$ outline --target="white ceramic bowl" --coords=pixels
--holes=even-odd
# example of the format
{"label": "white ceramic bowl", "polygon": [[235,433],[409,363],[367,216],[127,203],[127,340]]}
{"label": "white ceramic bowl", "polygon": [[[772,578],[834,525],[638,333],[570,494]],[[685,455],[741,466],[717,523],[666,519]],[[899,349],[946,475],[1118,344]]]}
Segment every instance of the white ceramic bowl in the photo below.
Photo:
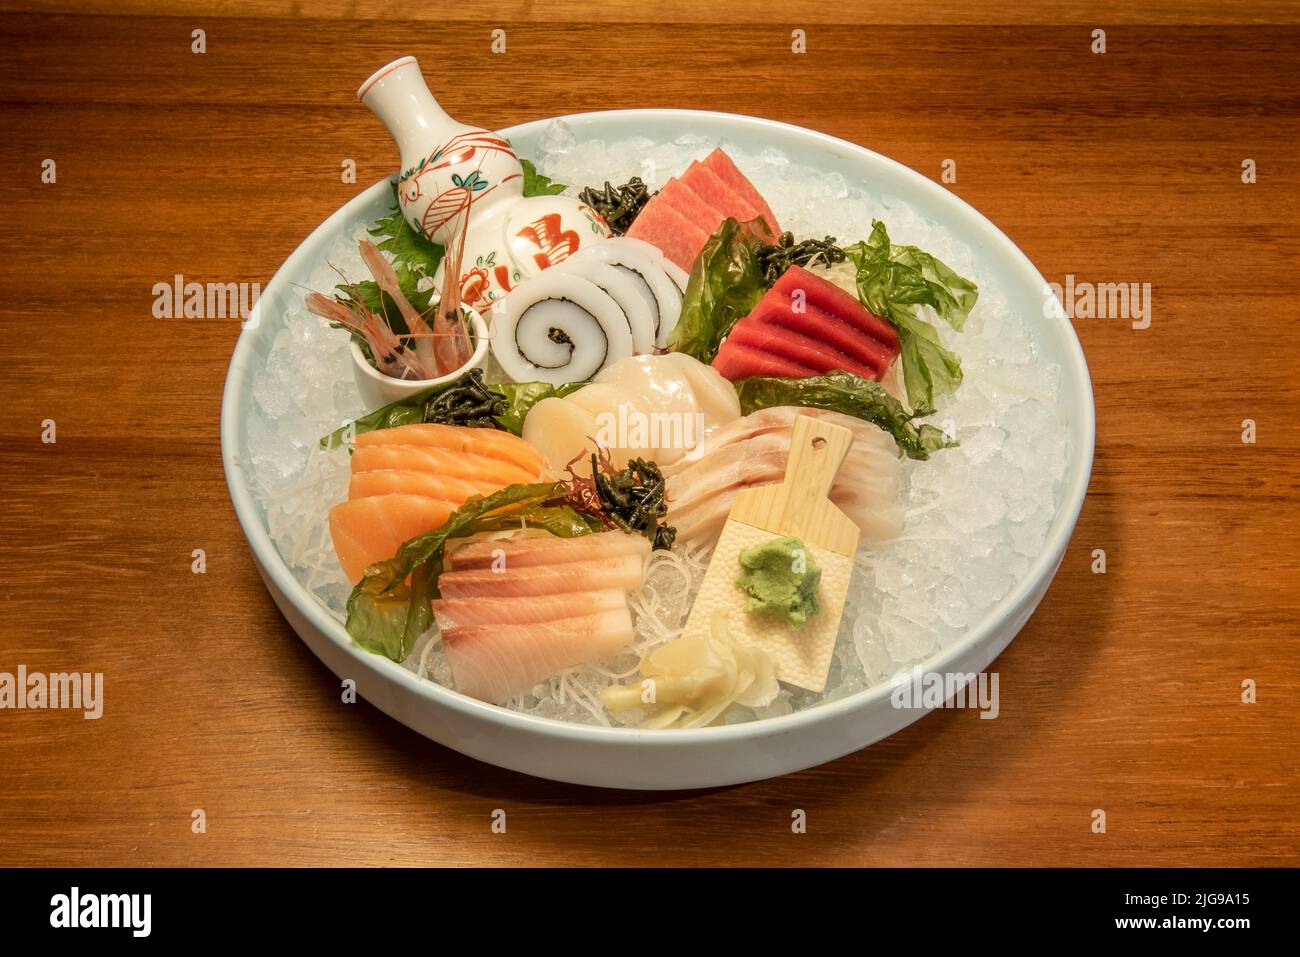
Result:
{"label": "white ceramic bowl", "polygon": [[[285,262],[262,295],[271,319],[245,328],[234,351],[224,393],[221,425],[223,458],[234,506],[268,590],[296,632],[337,676],[354,679],[361,695],[385,713],[432,740],[486,762],[549,779],[614,788],[669,789],[721,786],[775,776],[816,765],[865,747],[905,727],[926,712],[893,708],[887,682],[843,699],[781,717],[708,729],[647,731],[568,724],[509,712],[420,679],[397,663],[354,647],[342,626],[299,585],[273,545],[246,481],[246,426],[252,412],[251,377],[267,355],[279,310],[326,254],[334,236],[361,221],[372,221],[385,212],[392,192],[386,180],[375,184],[328,218]],[[983,274],[992,276],[1012,308],[1026,317],[1041,357],[1062,366],[1060,406],[1069,416],[1070,452],[1060,505],[1043,548],[1027,575],[962,638],[923,664],[926,671],[982,672],[1018,633],[1041,600],[1058,567],[1082,505],[1093,459],[1095,419],[1090,378],[1079,343],[1067,319],[1044,317],[1045,280],[1030,262],[991,222],[938,184],[895,162],[856,145],[801,128],[746,116],[679,110],[630,110],[580,114],[564,118],[578,138],[618,139],[638,135],[666,141],[690,132],[729,140],[749,149],[775,145],[795,160],[905,199],[922,215],[942,224],[973,250]],[[546,119],[503,130],[522,156],[536,155]]]}
{"label": "white ceramic bowl", "polygon": [[365,407],[369,409],[375,409],[401,399],[430,387],[457,379],[471,369],[485,369],[489,346],[488,330],[483,319],[477,311],[470,310],[469,315],[475,339],[475,348],[470,360],[458,370],[437,378],[418,380],[397,379],[380,372],[371,365],[354,339],[351,344],[354,379]]}

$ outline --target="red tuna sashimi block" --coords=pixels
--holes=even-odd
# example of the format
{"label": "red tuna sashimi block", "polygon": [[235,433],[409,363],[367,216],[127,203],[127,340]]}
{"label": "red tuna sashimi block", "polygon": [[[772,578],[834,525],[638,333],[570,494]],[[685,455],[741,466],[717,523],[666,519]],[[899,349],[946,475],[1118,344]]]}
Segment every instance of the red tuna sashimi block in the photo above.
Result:
{"label": "red tuna sashimi block", "polygon": [[772,290],[793,298],[800,289],[806,303],[843,320],[890,349],[893,355],[897,355],[899,344],[897,333],[889,322],[866,309],[856,297],[833,283],[799,266],[792,266],[775,283]]}
{"label": "red tuna sashimi block", "polygon": [[727,379],[734,381],[755,376],[767,376],[801,378],[816,374],[817,370],[782,357],[735,342],[729,337],[723,344],[711,365]]}
{"label": "red tuna sashimi block", "polygon": [[[768,296],[751,313],[744,326],[760,324],[775,327],[782,331],[820,341],[848,357],[855,364],[843,366],[847,370],[875,379],[882,377],[894,360],[896,351],[863,333],[857,328],[806,302],[802,311],[794,309],[794,300],[785,297]],[[866,366],[866,373],[858,369],[858,365]]]}
{"label": "red tuna sashimi block", "polygon": [[[813,328],[813,335],[804,335],[778,320],[777,322],[748,322],[737,324],[728,339],[735,345],[743,345],[799,364],[818,371],[841,369],[872,380],[879,379],[880,371],[825,342],[821,327]],[[822,321],[839,325],[838,321],[830,319]],[[793,315],[786,309],[787,318]]]}
{"label": "red tuna sashimi block", "polygon": [[[725,215],[733,218],[742,223],[748,222],[761,217],[759,209],[751,205],[738,193],[732,189],[711,170],[696,160],[690,164],[682,177],[682,181],[710,205],[722,211]],[[764,238],[770,241],[775,239],[775,235]]]}
{"label": "red tuna sashimi block", "polygon": [[657,247],[670,260],[689,273],[696,258],[709,236],[702,228],[691,222],[669,203],[660,201],[660,197],[656,196],[646,205],[628,230],[627,236],[648,242]]}
{"label": "red tuna sashimi block", "polygon": [[688,220],[711,235],[728,215],[707,202],[681,180],[671,179],[655,198],[654,202],[666,202]]}
{"label": "red tuna sashimi block", "polygon": [[717,148],[704,160],[704,164],[728,186],[761,214],[773,232],[774,236],[779,236],[780,230],[777,220],[771,209],[762,196],[749,180],[735,165],[729,156],[722,148]]}
{"label": "red tuna sashimi block", "polygon": [[856,299],[834,285],[798,266],[791,266],[751,312],[734,326],[712,363],[715,369],[732,381],[756,375],[805,376],[841,369],[875,381],[880,379],[899,354],[897,335],[888,323],[866,310]]}

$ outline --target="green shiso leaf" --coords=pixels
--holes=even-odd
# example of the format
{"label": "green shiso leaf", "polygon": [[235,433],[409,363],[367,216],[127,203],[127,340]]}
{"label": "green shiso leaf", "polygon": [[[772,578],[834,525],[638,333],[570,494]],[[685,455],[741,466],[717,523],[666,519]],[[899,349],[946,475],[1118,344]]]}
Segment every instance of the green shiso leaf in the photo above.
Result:
{"label": "green shiso leaf", "polygon": [[844,248],[857,270],[856,282],[859,299],[869,310],[889,320],[899,334],[903,367],[909,403],[919,416],[933,413],[935,395],[953,393],[963,379],[959,358],[941,344],[938,331],[918,313],[917,305],[930,305],[953,329],[961,330],[978,297],[977,287],[928,253],[913,246],[892,246],[884,223],[874,220],[871,238]]}
{"label": "green shiso leaf", "polygon": [[539,173],[534,163],[527,159],[521,158],[520,162],[523,169],[524,178],[523,193],[524,197],[555,195],[562,193],[567,187],[563,184],[554,182],[548,177]]}

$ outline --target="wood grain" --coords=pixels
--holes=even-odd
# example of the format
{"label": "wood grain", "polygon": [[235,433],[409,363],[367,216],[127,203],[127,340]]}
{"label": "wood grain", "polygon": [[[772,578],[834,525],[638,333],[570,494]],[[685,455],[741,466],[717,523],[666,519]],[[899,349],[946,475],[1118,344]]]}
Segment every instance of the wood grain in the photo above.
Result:
{"label": "wood grain", "polygon": [[[870,7],[834,6],[833,23],[808,19],[808,55],[788,52],[795,16],[694,16],[716,5],[672,4],[662,19],[643,4],[609,3],[610,31],[577,10],[551,20],[530,2],[418,25],[340,2],[307,19],[298,4],[205,5],[202,24],[185,6],[143,1],[123,4],[42,4],[3,17],[0,264],[5,366],[0,418],[2,669],[105,671],[107,701],[99,722],[68,712],[0,711],[0,864],[1300,864],[1297,507],[1300,503],[1300,346],[1294,288],[1300,215],[1300,29],[1226,23],[1295,22],[1294,4],[1160,4],[1145,18],[1105,6],[1108,53],[1091,55],[1088,18],[1063,1],[1022,4],[1004,26],[980,26],[975,4],[905,4],[889,26]],[[955,192],[1003,227],[1050,279],[1152,283],[1151,328],[1108,319],[1077,320],[1097,394],[1098,448],[1090,495],[1057,579],[1035,617],[1000,660],[1001,717],[941,711],[877,746],[815,770],[749,786],[689,794],[625,794],[560,786],[484,766],[427,742],[363,704],[342,705],[337,685],[280,618],[252,567],[225,490],[217,439],[221,389],[237,323],[152,319],[152,285],[180,274],[197,281],[265,281],[316,223],[395,164],[388,138],[352,97],[358,78],[404,51],[420,56],[449,112],[493,126],[598,107],[689,106],[771,116],[865,144],[937,179],[944,159],[957,162]],[[508,54],[490,55],[490,28],[508,29]],[[360,186],[339,183],[342,159],[356,160]],[[193,27],[207,29],[208,53],[190,54]],[[791,834],[791,809],[807,810],[808,834]],[[490,832],[492,809],[508,810],[508,834]],[[42,159],[57,159],[58,183],[41,185]],[[190,573],[192,549],[207,551],[207,574]],[[57,421],[57,445],[39,441],[44,419]],[[193,809],[206,810],[208,833],[191,834]],[[1105,835],[1090,832],[1093,808],[1108,813]],[[1258,703],[1242,704],[1242,680],[1257,682]],[[1107,551],[1107,574],[1090,573],[1096,548]],[[1240,441],[1245,418],[1257,421],[1258,442]],[[1258,183],[1241,183],[1246,158],[1257,162]]]}

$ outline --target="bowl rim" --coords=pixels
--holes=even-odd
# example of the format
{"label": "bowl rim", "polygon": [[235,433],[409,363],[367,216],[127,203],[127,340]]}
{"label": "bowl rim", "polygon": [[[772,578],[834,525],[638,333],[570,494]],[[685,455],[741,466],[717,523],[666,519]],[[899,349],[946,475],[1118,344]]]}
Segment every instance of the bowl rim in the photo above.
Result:
{"label": "bowl rim", "polygon": [[[655,746],[743,740],[790,734],[809,725],[870,708],[892,693],[892,684],[884,681],[841,698],[785,715],[707,728],[654,730],[581,724],[526,714],[474,699],[417,675],[399,663],[355,646],[343,625],[298,582],[270,538],[244,474],[237,441],[242,423],[240,413],[252,394],[246,386],[259,323],[247,323],[236,342],[223,391],[220,429],[223,463],[235,512],[256,559],[266,574],[310,624],[344,650],[361,667],[434,704],[510,730],[573,742]],[[1037,605],[1039,585],[1046,587],[1060,562],[1079,516],[1090,479],[1095,447],[1095,406],[1091,379],[1081,344],[1069,319],[1054,314],[1041,319],[1060,324],[1066,357],[1078,370],[1073,406],[1081,438],[1062,486],[1062,498],[1041,550],[1015,586],[953,644],[918,663],[924,672],[947,672],[953,663],[987,640],[999,626]],[[674,119],[715,122],[720,138],[737,126],[779,131],[784,136],[819,144],[833,152],[888,165],[923,196],[961,211],[984,240],[1006,245],[1009,262],[1027,283],[1048,290],[1047,281],[1014,241],[965,200],[908,166],[865,147],[806,127],[746,114],[674,108],[639,108],[592,111],[535,119],[499,131],[507,138],[531,135],[557,119],[572,125],[614,119]],[[374,201],[391,180],[391,174],[351,198],[323,221],[288,256],[266,287],[267,292],[284,284],[315,235],[336,229],[352,215],[350,210]]]}

